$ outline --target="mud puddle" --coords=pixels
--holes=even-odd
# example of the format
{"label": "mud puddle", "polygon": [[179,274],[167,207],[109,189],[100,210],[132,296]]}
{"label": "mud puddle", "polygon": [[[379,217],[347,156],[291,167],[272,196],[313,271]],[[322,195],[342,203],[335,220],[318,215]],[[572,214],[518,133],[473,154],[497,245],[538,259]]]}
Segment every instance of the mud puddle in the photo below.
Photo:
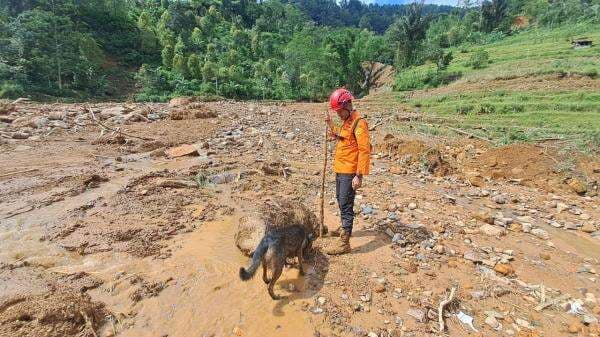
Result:
{"label": "mud puddle", "polygon": [[[0,262],[13,263],[22,261],[34,266],[43,267],[47,272],[60,275],[69,275],[83,272],[103,282],[101,286],[88,292],[93,301],[104,302],[112,317],[99,332],[98,336],[109,336],[115,333],[119,336],[271,336],[312,335],[320,317],[305,310],[314,306],[311,297],[321,288],[323,280],[313,268],[314,258],[305,264],[306,276],[300,277],[296,268],[286,269],[276,285],[276,293],[285,297],[282,301],[272,301],[259,274],[247,283],[238,278],[239,267],[248,265],[249,259],[241,254],[233,243],[238,214],[222,216],[216,221],[200,223],[199,228],[190,233],[177,236],[167,242],[167,249],[173,253],[169,258],[159,260],[155,257],[137,258],[126,253],[102,252],[83,256],[66,250],[54,243],[41,240],[46,226],[61,220],[68,212],[100,198],[110,198],[137,176],[164,169],[179,169],[198,164],[196,158],[169,162],[137,162],[122,176],[113,178],[98,187],[71,198],[2,221],[0,228]],[[226,190],[221,196],[221,203],[232,204]]]}
{"label": "mud puddle", "polygon": [[[135,311],[135,318],[117,325],[118,336],[229,336],[233,335],[248,336],[311,336],[314,331],[311,314],[301,310],[301,300],[310,298],[314,292],[305,287],[307,279],[316,277],[314,269],[308,262],[305,266],[307,273],[305,277],[299,276],[295,268],[286,269],[276,285],[276,293],[288,297],[280,301],[273,301],[267,293],[266,288],[259,275],[246,283],[238,279],[239,266],[246,266],[249,260],[234,247],[233,237],[237,222],[233,216],[223,220],[206,223],[198,230],[174,241],[171,247],[177,247],[170,258],[165,260],[131,260],[121,264],[114,264],[101,273],[108,274],[124,273],[141,277],[153,284],[163,283],[168,285],[158,294],[135,303],[130,299],[138,286],[130,284],[128,276],[114,282],[109,282],[90,293],[94,299],[106,303],[109,309],[125,317]],[[84,261],[81,267],[92,264]],[[290,283],[296,291],[290,292]]]}

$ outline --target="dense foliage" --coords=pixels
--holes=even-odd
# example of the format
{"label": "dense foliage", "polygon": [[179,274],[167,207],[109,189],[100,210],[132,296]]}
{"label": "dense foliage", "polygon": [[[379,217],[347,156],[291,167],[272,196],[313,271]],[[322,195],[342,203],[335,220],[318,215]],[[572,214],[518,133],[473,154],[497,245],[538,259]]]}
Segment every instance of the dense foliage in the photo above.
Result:
{"label": "dense foliage", "polygon": [[[497,40],[521,28],[513,26],[516,17],[523,16],[536,25],[554,26],[577,20],[599,20],[599,0],[490,0],[486,0],[476,7],[466,2],[462,8],[430,5],[366,5],[357,0],[270,0],[259,2],[242,0],[0,0],[0,97],[13,97],[26,94],[41,97],[105,97],[119,93],[113,88],[134,70],[137,85],[136,100],[164,100],[176,95],[213,95],[242,99],[285,99],[322,100],[332,88],[344,85],[359,95],[367,92],[369,84],[364,75],[364,61],[375,61],[394,65],[400,71],[431,60],[438,68],[425,79],[419,79],[399,89],[418,87],[423,83],[445,84],[461,75],[445,71],[454,56],[446,49],[466,43],[482,44]],[[487,61],[482,53],[472,67],[484,67]]]}

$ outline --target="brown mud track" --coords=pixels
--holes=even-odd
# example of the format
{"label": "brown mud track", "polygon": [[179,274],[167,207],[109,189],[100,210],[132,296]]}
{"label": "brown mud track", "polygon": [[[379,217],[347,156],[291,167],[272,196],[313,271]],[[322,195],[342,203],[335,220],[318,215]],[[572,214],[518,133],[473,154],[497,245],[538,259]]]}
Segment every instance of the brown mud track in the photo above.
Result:
{"label": "brown mud track", "polygon": [[[548,145],[517,145],[495,149],[470,140],[403,138],[389,133],[386,122],[392,117],[381,111],[365,109],[375,142],[372,171],[356,199],[356,222],[351,254],[330,258],[320,250],[335,238],[318,239],[301,278],[296,268],[286,269],[274,290],[287,298],[272,302],[259,276],[248,282],[239,281],[238,270],[249,261],[235,246],[235,236],[239,219],[270,201],[287,200],[304,204],[318,213],[324,105],[316,104],[200,103],[183,100],[171,107],[165,104],[44,105],[24,102],[3,113],[0,149],[0,336],[438,336],[438,305],[455,285],[458,289],[454,300],[443,309],[447,336],[599,336],[600,206],[597,193],[600,169],[597,158],[576,158],[570,170],[559,169],[568,156]],[[326,223],[331,230],[338,224],[333,174],[327,175]],[[164,150],[182,144],[195,144],[194,156],[165,157]],[[102,123],[123,133],[103,129],[83,108],[92,110]],[[477,333],[459,320],[462,314],[472,316]]]}

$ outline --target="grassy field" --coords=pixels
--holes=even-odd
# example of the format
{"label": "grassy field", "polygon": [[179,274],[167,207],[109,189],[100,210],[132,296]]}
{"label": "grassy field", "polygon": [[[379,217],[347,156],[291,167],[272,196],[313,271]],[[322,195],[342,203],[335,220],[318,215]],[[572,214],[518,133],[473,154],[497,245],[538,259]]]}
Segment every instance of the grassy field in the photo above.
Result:
{"label": "grassy field", "polygon": [[[438,73],[434,64],[427,64],[406,70],[398,75],[395,87],[406,90],[379,94],[364,101],[385,109],[401,103],[424,115],[430,124],[419,122],[398,124],[399,129],[409,128],[428,133],[446,133],[451,128],[459,129],[491,140],[499,145],[520,141],[534,141],[555,138],[568,140],[578,144],[581,149],[596,152],[600,146],[600,50],[600,27],[582,24],[553,30],[545,29],[530,30],[486,45],[465,45],[453,49],[454,58],[443,74],[460,75],[458,79],[447,85],[434,88],[427,84],[427,80]],[[474,54],[483,50],[489,55],[489,63],[479,70],[468,65]],[[572,38],[590,37],[596,44],[591,48],[573,49],[570,42]]]}

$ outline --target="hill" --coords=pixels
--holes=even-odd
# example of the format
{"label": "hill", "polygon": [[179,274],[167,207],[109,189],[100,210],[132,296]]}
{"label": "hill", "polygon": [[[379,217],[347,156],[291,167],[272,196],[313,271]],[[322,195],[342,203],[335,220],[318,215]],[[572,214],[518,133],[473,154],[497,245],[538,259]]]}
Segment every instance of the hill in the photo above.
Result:
{"label": "hill", "polygon": [[[438,70],[435,64],[431,63],[398,71],[395,87],[401,91],[380,93],[367,99],[369,103],[383,107],[392,108],[400,104],[413,112],[419,112],[423,120],[415,121],[418,125],[402,123],[401,128],[417,128],[425,132],[438,133],[455,133],[439,125],[460,129],[476,136],[491,139],[494,143],[503,144],[520,141],[555,139],[575,141],[581,145],[590,145],[597,150],[600,140],[600,80],[597,73],[600,68],[599,50],[597,44],[587,48],[573,48],[571,40],[584,37],[600,42],[600,33],[593,25],[581,24],[555,29],[530,29],[492,43],[482,44],[464,44],[450,49],[453,59],[445,70]],[[448,84],[438,86],[434,79],[441,76],[450,76],[457,79]],[[480,57],[479,65],[472,65]],[[430,125],[421,124],[425,119]]]}

